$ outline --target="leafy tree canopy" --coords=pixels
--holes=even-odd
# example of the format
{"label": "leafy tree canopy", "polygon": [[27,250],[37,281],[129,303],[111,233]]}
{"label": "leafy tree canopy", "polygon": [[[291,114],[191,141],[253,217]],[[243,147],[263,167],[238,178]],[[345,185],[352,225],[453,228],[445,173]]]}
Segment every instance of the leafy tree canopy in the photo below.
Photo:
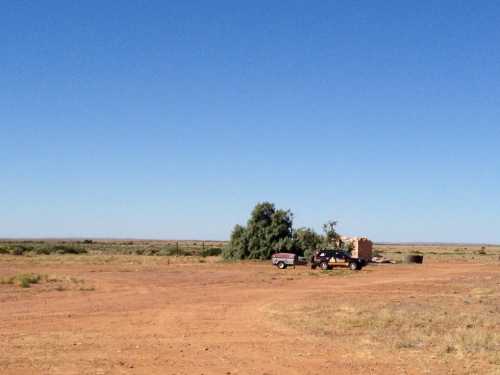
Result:
{"label": "leafy tree canopy", "polygon": [[291,252],[301,255],[309,256],[312,252],[321,246],[341,238],[335,230],[336,222],[330,222],[324,225],[324,236],[318,234],[313,230],[309,228],[300,228],[294,231],[293,228],[293,214],[288,210],[276,209],[275,205],[269,202],[263,202],[257,204],[252,211],[246,226],[236,225],[232,231],[229,243],[224,250],[223,255],[226,259],[269,259],[273,253],[280,252]]}

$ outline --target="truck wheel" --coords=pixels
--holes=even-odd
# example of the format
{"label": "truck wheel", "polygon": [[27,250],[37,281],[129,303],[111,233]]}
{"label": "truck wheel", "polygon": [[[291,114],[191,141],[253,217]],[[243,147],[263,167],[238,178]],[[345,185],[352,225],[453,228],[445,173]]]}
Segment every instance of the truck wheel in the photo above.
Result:
{"label": "truck wheel", "polygon": [[277,265],[279,269],[285,269],[287,265],[283,262],[281,260]]}
{"label": "truck wheel", "polygon": [[324,261],[320,263],[320,268],[323,270],[328,270],[329,268],[328,262]]}
{"label": "truck wheel", "polygon": [[356,270],[360,269],[359,265],[355,262],[351,262],[349,265],[349,268],[352,270]]}

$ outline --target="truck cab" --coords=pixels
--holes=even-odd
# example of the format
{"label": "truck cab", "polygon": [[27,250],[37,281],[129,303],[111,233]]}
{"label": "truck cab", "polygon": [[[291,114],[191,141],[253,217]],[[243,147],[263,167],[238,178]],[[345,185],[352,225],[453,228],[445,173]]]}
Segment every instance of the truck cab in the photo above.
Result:
{"label": "truck cab", "polygon": [[324,270],[328,270],[338,266],[343,267],[348,267],[352,270],[360,270],[366,263],[361,259],[351,257],[351,255],[343,250],[337,249],[332,250],[328,249],[323,249],[315,252],[311,259],[311,268],[314,269],[318,267]]}

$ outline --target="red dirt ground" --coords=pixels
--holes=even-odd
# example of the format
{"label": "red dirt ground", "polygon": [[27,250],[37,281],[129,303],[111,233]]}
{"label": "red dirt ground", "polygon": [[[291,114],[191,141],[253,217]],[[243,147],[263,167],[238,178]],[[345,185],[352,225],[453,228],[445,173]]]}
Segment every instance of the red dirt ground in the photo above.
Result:
{"label": "red dirt ground", "polygon": [[[332,277],[319,276],[305,267],[280,271],[265,263],[169,263],[165,261],[145,264],[120,261],[100,262],[25,262],[23,258],[5,257],[8,261],[0,259],[0,278],[26,272],[54,275],[65,282],[46,282],[24,289],[14,285],[0,285],[0,374],[261,374],[420,374],[461,373],[460,369],[440,361],[417,364],[418,357],[394,352],[379,356],[356,353],[356,339],[352,338],[350,348],[344,345],[346,341],[329,336],[316,336],[302,332],[273,317],[268,311],[276,306],[313,303],[325,299],[339,303],[351,299],[367,308],[372,303],[396,298],[409,293],[418,300],[436,292],[436,288],[443,292],[457,281],[471,280],[478,286],[485,277],[500,281],[500,267],[496,264],[462,263],[431,263],[420,265],[388,265],[370,266],[361,272],[341,273]],[[490,364],[484,369],[495,370]]]}

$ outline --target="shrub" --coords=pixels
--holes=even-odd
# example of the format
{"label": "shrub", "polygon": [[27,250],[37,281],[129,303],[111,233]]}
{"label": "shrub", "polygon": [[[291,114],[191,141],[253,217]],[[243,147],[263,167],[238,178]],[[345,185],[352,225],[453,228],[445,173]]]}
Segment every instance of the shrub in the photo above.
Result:
{"label": "shrub", "polygon": [[20,245],[15,245],[10,251],[11,254],[14,255],[19,256],[23,255],[28,252],[34,249],[30,246]]}
{"label": "shrub", "polygon": [[200,255],[203,257],[212,256],[218,256],[222,254],[223,249],[219,247],[211,247],[203,250]]}
{"label": "shrub", "polygon": [[42,279],[41,275],[31,273],[29,274],[20,274],[14,277],[13,280],[16,284],[23,288],[29,288],[32,284],[36,284]]}
{"label": "shrub", "polygon": [[159,250],[161,251],[157,254],[161,256],[169,256],[182,255],[183,253],[181,250],[174,246],[168,246],[168,245]]}
{"label": "shrub", "polygon": [[19,285],[23,288],[28,288],[30,287],[30,283],[28,279],[23,278],[19,280]]}
{"label": "shrub", "polygon": [[155,255],[159,255],[160,251],[160,249],[154,248],[149,248],[151,249],[147,249],[145,252],[146,255],[154,256]]}
{"label": "shrub", "polygon": [[50,248],[46,247],[39,247],[34,250],[34,252],[35,254],[40,255],[48,255],[52,252],[50,252]]}
{"label": "shrub", "polygon": [[50,248],[49,253],[66,254],[81,254],[88,253],[86,249],[73,246],[69,245],[55,245]]}
{"label": "shrub", "polygon": [[20,256],[25,255],[28,253],[32,253],[38,255],[47,255],[55,253],[60,254],[83,254],[88,252],[85,248],[77,246],[64,244],[55,244],[45,243],[43,244],[36,244],[35,246],[31,246],[22,244],[16,244],[5,247],[0,247],[0,254],[4,254],[9,253],[13,255]]}

